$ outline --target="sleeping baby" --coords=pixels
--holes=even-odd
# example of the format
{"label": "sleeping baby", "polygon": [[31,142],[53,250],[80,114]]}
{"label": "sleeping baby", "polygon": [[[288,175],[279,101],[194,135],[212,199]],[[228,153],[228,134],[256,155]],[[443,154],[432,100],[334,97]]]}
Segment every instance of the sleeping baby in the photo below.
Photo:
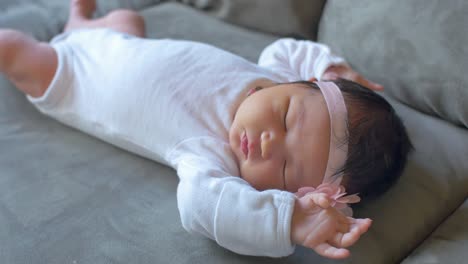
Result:
{"label": "sleeping baby", "polygon": [[91,18],[96,6],[94,0],[72,0],[69,20],[63,33],[48,43],[41,43],[20,32],[0,29],[0,71],[16,85],[41,112],[63,123],[129,151],[172,167],[176,170],[180,181],[177,190],[178,207],[183,227],[190,232],[201,234],[214,240],[220,245],[239,254],[278,257],[292,254],[296,245],[305,246],[328,258],[347,258],[350,253],[347,248],[356,243],[371,225],[371,219],[354,219],[349,204],[383,193],[401,175],[411,144],[402,123],[388,102],[372,90],[383,90],[382,86],[368,81],[350,68],[343,59],[332,54],[327,46],[306,40],[280,39],[263,49],[257,64],[210,45],[188,41],[165,39],[145,39],[144,20],[134,11],[118,10],[96,19]]}

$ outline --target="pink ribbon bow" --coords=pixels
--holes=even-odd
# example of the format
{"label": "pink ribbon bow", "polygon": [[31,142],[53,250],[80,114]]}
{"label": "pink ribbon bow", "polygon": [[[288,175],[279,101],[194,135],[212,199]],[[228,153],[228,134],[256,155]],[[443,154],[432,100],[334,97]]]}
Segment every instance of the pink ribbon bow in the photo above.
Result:
{"label": "pink ribbon bow", "polygon": [[300,188],[295,194],[299,198],[311,193],[321,193],[326,194],[327,198],[331,201],[331,206],[339,210],[348,210],[348,204],[358,203],[361,200],[358,194],[346,195],[344,186],[340,185],[339,182],[341,182],[341,177],[336,177],[333,181],[320,184],[317,188],[311,187],[304,187]]}

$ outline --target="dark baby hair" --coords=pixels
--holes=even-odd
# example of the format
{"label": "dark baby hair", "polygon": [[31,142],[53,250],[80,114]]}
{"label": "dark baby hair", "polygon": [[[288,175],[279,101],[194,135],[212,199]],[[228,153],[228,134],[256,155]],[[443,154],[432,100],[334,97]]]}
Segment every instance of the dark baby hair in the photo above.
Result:
{"label": "dark baby hair", "polygon": [[[348,111],[348,156],[344,165],[337,173],[343,172],[344,176],[343,183],[348,194],[358,193],[362,199],[374,197],[383,193],[399,178],[406,164],[408,155],[413,148],[404,126],[391,105],[380,95],[354,82],[343,79],[339,79],[333,82],[341,89]],[[306,81],[292,82],[305,85],[318,90],[321,90],[315,83]]]}

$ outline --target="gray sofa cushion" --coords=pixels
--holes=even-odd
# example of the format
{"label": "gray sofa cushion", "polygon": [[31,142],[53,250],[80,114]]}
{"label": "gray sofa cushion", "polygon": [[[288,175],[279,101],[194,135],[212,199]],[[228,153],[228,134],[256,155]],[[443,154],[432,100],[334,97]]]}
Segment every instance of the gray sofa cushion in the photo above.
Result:
{"label": "gray sofa cushion", "polygon": [[[211,240],[187,233],[180,224],[175,193],[178,180],[173,170],[116,148],[60,124],[38,113],[15,88],[0,76],[0,196],[0,259],[7,263],[77,263],[336,263],[324,259],[309,250],[299,247],[292,256],[281,259],[247,257],[234,254],[218,246]],[[468,148],[467,132],[448,123],[417,112],[392,100],[399,113],[404,117],[417,150],[413,155],[404,175],[395,187],[378,200],[364,204],[356,210],[358,216],[370,217],[375,220],[372,228],[352,250],[352,258],[340,263],[394,263],[402,259],[426,237],[467,195],[466,190],[468,170],[465,160]],[[227,24],[181,5],[170,3],[143,10],[150,37],[180,38],[210,42],[255,61],[263,47],[275,39],[270,35],[256,33]],[[16,20],[27,20],[27,12]]]}
{"label": "gray sofa cushion", "polygon": [[327,3],[320,26],[319,40],[330,45],[332,49],[346,57],[356,68],[367,76],[384,84],[389,94],[401,101],[423,112],[437,116],[468,128],[468,76],[465,71],[468,67],[468,36],[467,32],[468,18],[468,2],[464,0],[444,1],[435,0],[423,1],[375,1],[371,0],[353,1],[330,0]]}
{"label": "gray sofa cushion", "polygon": [[316,39],[318,25],[324,4],[326,0],[290,0],[286,1],[282,0],[177,0],[180,2],[188,4],[205,11],[205,12],[223,20],[234,24],[253,29],[278,35],[300,35],[312,39]]}
{"label": "gray sofa cushion", "polygon": [[206,42],[234,53],[239,54],[252,61],[256,62],[263,48],[275,40],[277,37],[264,33],[256,32],[222,22],[198,12],[191,8],[177,3],[167,3],[152,9],[144,10],[143,13],[146,19],[146,25],[148,37],[153,38],[163,38],[167,37],[177,39],[187,39],[195,41]]}
{"label": "gray sofa cushion", "polygon": [[381,197],[376,200],[363,205],[357,213],[362,216],[368,216],[374,219],[373,228],[370,232],[369,237],[365,237],[357,249],[357,254],[367,254],[366,259],[374,260],[368,263],[397,263],[430,235],[432,231],[463,203],[468,195],[468,166],[466,162],[468,155],[468,130],[454,125],[446,121],[416,111],[394,100],[388,98],[391,103],[406,125],[415,150],[410,156],[406,169],[397,184]]}
{"label": "gray sofa cushion", "polygon": [[457,264],[462,263],[466,263],[468,258],[468,229],[466,226],[468,222],[468,198],[440,227],[435,230],[428,239],[403,262],[403,264],[432,263]]}

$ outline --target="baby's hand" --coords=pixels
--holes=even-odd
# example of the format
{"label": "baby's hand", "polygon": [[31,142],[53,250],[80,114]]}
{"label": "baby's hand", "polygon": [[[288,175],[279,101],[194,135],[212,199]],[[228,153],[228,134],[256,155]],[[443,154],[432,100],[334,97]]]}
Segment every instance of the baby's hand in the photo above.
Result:
{"label": "baby's hand", "polygon": [[361,235],[367,231],[370,226],[372,221],[369,219],[357,219],[346,216],[335,208],[330,206],[330,201],[324,193],[311,193],[297,199],[295,205],[292,221],[291,236],[293,242],[312,249],[322,256],[334,259],[339,259],[346,258],[351,254],[346,248],[354,244],[359,239]]}
{"label": "baby's hand", "polygon": [[338,65],[336,66],[332,66],[327,69],[322,76],[321,79],[327,81],[331,81],[335,80],[339,78],[350,80],[355,82],[359,84],[372,90],[381,91],[385,88],[381,85],[367,79],[355,71],[348,65]]}

